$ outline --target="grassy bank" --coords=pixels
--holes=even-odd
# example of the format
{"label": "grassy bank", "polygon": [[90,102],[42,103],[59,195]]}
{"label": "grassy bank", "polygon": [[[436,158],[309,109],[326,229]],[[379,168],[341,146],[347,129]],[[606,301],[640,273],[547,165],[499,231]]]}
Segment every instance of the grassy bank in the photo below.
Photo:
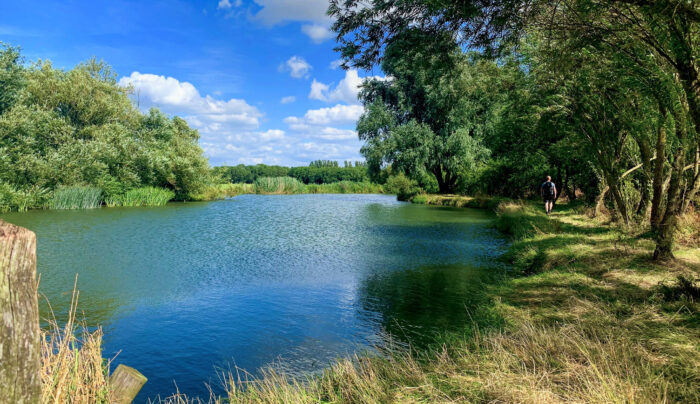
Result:
{"label": "grassy bank", "polygon": [[[654,242],[645,234],[627,234],[604,222],[590,219],[581,207],[560,206],[547,218],[536,205],[501,202],[497,208],[497,228],[513,240],[505,259],[512,263],[510,272],[499,282],[483,286],[489,302],[472,313],[473,322],[465,325],[463,332],[444,336],[430,349],[418,352],[401,350],[388,353],[384,356],[364,355],[338,360],[321,375],[302,381],[295,381],[269,370],[265,377],[244,382],[236,375],[228,375],[227,397],[203,400],[238,403],[277,403],[498,402],[551,403],[561,402],[626,403],[700,402],[700,327],[698,278],[700,274],[700,252],[697,217],[686,219],[690,233],[678,248],[676,261],[662,265],[650,260]],[[173,403],[199,402],[181,395],[166,400]],[[458,202],[439,200],[441,205],[456,206]]]}

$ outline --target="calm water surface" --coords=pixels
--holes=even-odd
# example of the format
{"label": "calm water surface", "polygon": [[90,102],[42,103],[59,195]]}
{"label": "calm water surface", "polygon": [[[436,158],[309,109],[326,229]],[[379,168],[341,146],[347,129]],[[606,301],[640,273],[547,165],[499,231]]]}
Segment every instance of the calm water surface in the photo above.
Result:
{"label": "calm water surface", "polygon": [[274,364],[294,373],[320,370],[336,357],[383,343],[389,335],[400,341],[419,341],[468,321],[467,310],[475,305],[484,277],[494,270],[494,258],[502,252],[505,242],[490,228],[491,216],[486,211],[429,207],[396,202],[393,196],[363,195],[320,195],[274,196],[243,195],[229,200],[207,203],[172,204],[162,208],[116,208],[85,211],[42,211],[2,215],[3,219],[36,231],[38,238],[38,270],[41,274],[40,290],[50,301],[59,319],[65,317],[76,273],[81,297],[79,307],[89,325],[102,325],[105,333],[104,355],[134,367],[150,378],[136,402],[171,394],[177,387],[188,394],[208,396],[207,382],[218,388],[218,372],[238,366],[254,374],[259,367]]}

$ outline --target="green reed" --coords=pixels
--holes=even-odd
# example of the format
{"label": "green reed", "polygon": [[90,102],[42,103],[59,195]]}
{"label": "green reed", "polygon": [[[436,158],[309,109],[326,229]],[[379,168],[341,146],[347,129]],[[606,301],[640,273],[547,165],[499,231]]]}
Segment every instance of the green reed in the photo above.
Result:
{"label": "green reed", "polygon": [[88,186],[60,186],[54,191],[53,196],[49,202],[49,209],[93,209],[101,206],[103,199],[102,191],[100,188]]}
{"label": "green reed", "polygon": [[113,207],[121,206],[128,207],[153,206],[164,206],[168,202],[175,197],[175,193],[168,189],[152,187],[143,187],[130,190],[120,195],[115,195],[107,198],[106,203],[108,206]]}

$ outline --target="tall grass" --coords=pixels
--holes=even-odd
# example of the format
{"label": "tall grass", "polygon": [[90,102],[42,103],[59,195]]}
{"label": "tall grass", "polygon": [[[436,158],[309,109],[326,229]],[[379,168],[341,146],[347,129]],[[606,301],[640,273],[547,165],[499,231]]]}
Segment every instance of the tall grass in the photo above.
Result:
{"label": "tall grass", "polygon": [[315,194],[365,194],[384,193],[383,185],[367,182],[340,181],[338,182],[323,184],[309,184],[305,186],[304,193]]}
{"label": "tall grass", "polygon": [[143,187],[130,190],[123,194],[119,195],[115,195],[107,198],[106,203],[109,207],[115,207],[119,206],[130,207],[155,206],[164,206],[168,202],[175,197],[175,193],[168,189],[152,187]]}
{"label": "tall grass", "polygon": [[103,199],[102,190],[98,188],[89,186],[60,186],[54,191],[52,199],[49,203],[49,207],[52,209],[93,209],[101,206]]}
{"label": "tall grass", "polygon": [[108,381],[109,363],[102,358],[102,330],[99,328],[93,331],[88,330],[85,326],[79,326],[76,322],[76,312],[78,300],[78,292],[74,286],[68,321],[61,328],[53,317],[48,329],[41,329],[41,383],[42,387],[41,403],[45,404],[64,403],[111,403]]}
{"label": "tall grass", "polygon": [[207,201],[218,200],[233,197],[238,195],[255,193],[255,188],[254,184],[236,183],[226,183],[224,184],[213,184],[208,186],[200,193],[192,196],[192,200],[199,201]]}
{"label": "tall grass", "polygon": [[305,188],[304,184],[295,178],[289,177],[260,177],[255,182],[255,191],[259,194],[294,194],[303,193]]}

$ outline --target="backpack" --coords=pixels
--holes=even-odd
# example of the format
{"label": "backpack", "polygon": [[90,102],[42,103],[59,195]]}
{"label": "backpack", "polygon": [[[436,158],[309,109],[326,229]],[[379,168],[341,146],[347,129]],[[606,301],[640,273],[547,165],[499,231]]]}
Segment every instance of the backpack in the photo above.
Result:
{"label": "backpack", "polygon": [[554,195],[554,183],[550,181],[546,181],[548,182],[543,183],[542,187],[544,196],[551,197],[555,196]]}

